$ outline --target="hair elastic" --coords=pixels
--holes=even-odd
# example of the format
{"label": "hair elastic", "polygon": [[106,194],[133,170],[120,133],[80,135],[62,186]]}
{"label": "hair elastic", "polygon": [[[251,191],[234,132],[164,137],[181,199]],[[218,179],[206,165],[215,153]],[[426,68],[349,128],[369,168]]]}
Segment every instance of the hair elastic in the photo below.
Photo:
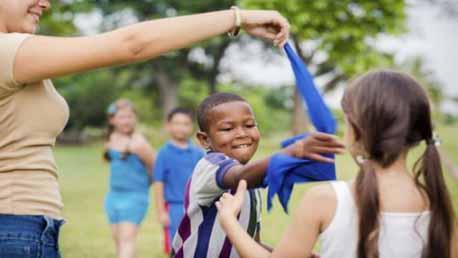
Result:
{"label": "hair elastic", "polygon": [[108,115],[114,115],[117,111],[117,107],[115,103],[111,103],[108,107],[106,112],[107,112]]}
{"label": "hair elastic", "polygon": [[439,137],[436,133],[434,133],[432,138],[427,139],[425,140],[427,145],[433,145],[437,147],[441,145],[441,141]]}

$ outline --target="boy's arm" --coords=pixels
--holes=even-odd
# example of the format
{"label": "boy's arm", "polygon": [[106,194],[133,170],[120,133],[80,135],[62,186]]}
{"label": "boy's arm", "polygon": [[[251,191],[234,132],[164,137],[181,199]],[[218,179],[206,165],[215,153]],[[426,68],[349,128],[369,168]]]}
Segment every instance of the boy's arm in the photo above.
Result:
{"label": "boy's arm", "polygon": [[[321,155],[328,153],[338,154],[344,152],[345,148],[344,144],[342,143],[333,135],[316,132],[310,134],[307,138],[299,140],[295,143],[282,150],[281,153],[300,158],[307,158],[321,162],[333,163],[334,160]],[[257,187],[262,184],[271,156],[258,161],[250,162],[244,165],[240,164],[232,167],[226,172],[223,179],[224,188],[236,189],[240,180],[246,180],[249,188]]]}
{"label": "boy's arm", "polygon": [[163,150],[161,149],[157,155],[156,161],[154,165],[154,181],[153,185],[156,204],[156,209],[158,221],[165,227],[169,225],[169,220],[168,213],[165,207],[164,190],[164,175],[166,168],[164,163],[165,159]]}
{"label": "boy's arm", "polygon": [[257,186],[262,185],[264,179],[265,173],[268,167],[270,157],[255,161],[247,163],[249,164],[241,165],[243,164],[236,165],[229,169],[225,174],[223,180],[224,187],[231,189],[236,189],[240,180],[246,180],[249,188],[253,188]]}
{"label": "boy's arm", "polygon": [[154,183],[154,191],[156,203],[156,207],[157,215],[159,222],[165,227],[169,226],[170,222],[169,216],[167,211],[165,207],[164,192],[164,185],[162,182],[158,181]]}

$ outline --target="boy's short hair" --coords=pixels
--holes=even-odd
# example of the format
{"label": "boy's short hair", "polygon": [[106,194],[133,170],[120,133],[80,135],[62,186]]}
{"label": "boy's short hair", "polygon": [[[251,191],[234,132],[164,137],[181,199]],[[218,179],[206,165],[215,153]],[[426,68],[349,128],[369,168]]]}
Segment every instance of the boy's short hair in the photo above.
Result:
{"label": "boy's short hair", "polygon": [[193,114],[192,110],[191,110],[187,108],[181,107],[176,107],[169,112],[167,116],[167,121],[170,122],[176,114],[183,114],[188,116],[191,120],[192,122],[193,118]]}
{"label": "boy's short hair", "polygon": [[238,101],[247,102],[244,98],[236,94],[231,93],[227,93],[221,92],[223,93],[215,93],[209,96],[202,101],[199,106],[197,110],[197,120],[199,128],[202,132],[207,132],[208,128],[208,116],[213,108],[217,106],[225,103],[234,102]]}

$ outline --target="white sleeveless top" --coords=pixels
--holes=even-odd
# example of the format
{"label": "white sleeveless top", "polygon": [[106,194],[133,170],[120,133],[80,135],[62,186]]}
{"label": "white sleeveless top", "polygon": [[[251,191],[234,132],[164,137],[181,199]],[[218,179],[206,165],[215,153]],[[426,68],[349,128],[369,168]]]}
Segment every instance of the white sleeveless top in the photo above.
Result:
{"label": "white sleeveless top", "polygon": [[[379,238],[379,258],[420,258],[425,242],[426,244],[429,223],[430,219],[430,211],[419,213],[382,213]],[[357,258],[356,250],[358,239],[358,230],[357,209],[347,182],[340,181],[331,183],[336,193],[337,199],[337,204],[334,217],[328,227],[321,233],[319,238],[321,246],[320,256],[323,258]]]}

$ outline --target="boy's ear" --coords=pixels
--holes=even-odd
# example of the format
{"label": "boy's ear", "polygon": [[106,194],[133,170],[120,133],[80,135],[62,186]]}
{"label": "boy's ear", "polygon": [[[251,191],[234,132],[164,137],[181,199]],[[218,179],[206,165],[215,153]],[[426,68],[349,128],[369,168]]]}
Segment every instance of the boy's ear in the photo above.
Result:
{"label": "boy's ear", "polygon": [[170,123],[167,121],[166,120],[163,124],[163,129],[164,127],[165,131],[169,133],[170,131]]}
{"label": "boy's ear", "polygon": [[198,131],[196,135],[197,138],[201,146],[205,149],[210,149],[211,144],[210,143],[210,139],[207,134],[207,133],[200,131]]}

